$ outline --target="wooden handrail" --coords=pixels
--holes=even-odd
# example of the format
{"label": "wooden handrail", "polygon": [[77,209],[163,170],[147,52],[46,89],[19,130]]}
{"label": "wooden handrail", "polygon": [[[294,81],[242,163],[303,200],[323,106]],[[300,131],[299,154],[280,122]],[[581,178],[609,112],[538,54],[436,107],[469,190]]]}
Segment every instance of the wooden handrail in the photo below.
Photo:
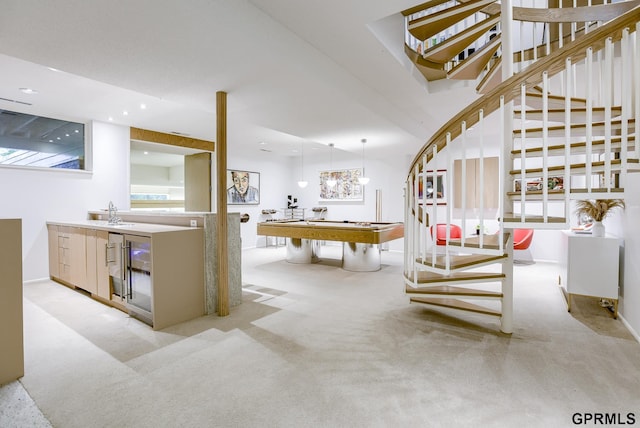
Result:
{"label": "wooden handrail", "polygon": [[633,0],[617,3],[613,3],[601,5],[564,8],[535,8],[513,7],[513,19],[517,21],[553,23],[565,23],[595,21],[609,21],[627,12],[640,4],[640,0]]}
{"label": "wooden handrail", "polygon": [[534,63],[525,70],[507,79],[483,96],[465,108],[441,127],[430,139],[412,161],[409,173],[409,177],[417,164],[426,154],[428,162],[432,157],[434,144],[439,152],[446,144],[446,137],[449,133],[452,140],[460,136],[462,123],[466,122],[467,129],[478,122],[478,111],[483,110],[485,118],[500,107],[500,99],[504,96],[504,104],[508,103],[520,96],[520,87],[524,84],[528,90],[542,82],[544,70],[550,77],[564,70],[566,58],[570,58],[573,64],[585,59],[587,48],[592,47],[594,52],[603,49],[607,38],[611,37],[613,42],[619,41],[622,37],[622,32],[626,27],[631,32],[635,31],[635,25],[640,19],[640,5],[604,25],[588,33],[570,44],[566,45]]}

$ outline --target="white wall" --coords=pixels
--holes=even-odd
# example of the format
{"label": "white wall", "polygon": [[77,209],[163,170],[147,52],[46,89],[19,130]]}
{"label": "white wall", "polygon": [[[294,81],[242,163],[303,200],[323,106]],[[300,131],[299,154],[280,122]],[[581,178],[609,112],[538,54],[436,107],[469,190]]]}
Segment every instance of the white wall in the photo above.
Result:
{"label": "white wall", "polygon": [[630,174],[626,184],[625,201],[626,207],[624,211],[618,211],[604,221],[607,234],[611,234],[624,240],[624,256],[621,262],[622,279],[621,284],[619,310],[625,320],[634,331],[638,340],[640,333],[640,223],[637,219],[640,219],[640,174]]}
{"label": "white wall", "polygon": [[[366,175],[372,179],[365,187],[365,196],[363,202],[319,202],[319,171],[330,169],[327,159],[313,159],[313,156],[304,156],[304,178],[310,183],[304,190],[298,187],[297,182],[300,178],[300,157],[282,157],[267,153],[251,159],[245,154],[234,153],[230,145],[228,164],[228,168],[259,172],[261,183],[261,200],[259,205],[228,205],[228,211],[246,213],[250,214],[250,221],[241,225],[242,231],[243,248],[265,245],[264,237],[257,236],[256,223],[269,217],[260,213],[264,209],[279,209],[287,207],[287,196],[291,195],[298,199],[298,207],[307,208],[306,217],[314,216],[310,209],[316,206],[328,206],[327,220],[375,221],[376,213],[376,190],[380,188],[382,196],[382,221],[404,221],[403,196],[403,185],[408,167],[405,163],[404,156],[398,160],[391,159],[381,162],[374,160],[366,160]],[[360,168],[362,160],[358,155],[342,152],[334,155],[332,169],[351,168]],[[389,243],[389,250],[402,250],[403,246],[402,239]]]}
{"label": "white wall", "polygon": [[129,209],[128,185],[129,181],[129,128],[94,122],[88,131],[93,140],[93,172],[29,168],[0,167],[0,192],[2,196],[2,203],[0,207],[0,217],[9,218],[23,218],[23,272],[25,282],[48,277],[48,241],[46,220],[64,220],[85,219],[88,210],[106,208],[110,199],[121,209]]}

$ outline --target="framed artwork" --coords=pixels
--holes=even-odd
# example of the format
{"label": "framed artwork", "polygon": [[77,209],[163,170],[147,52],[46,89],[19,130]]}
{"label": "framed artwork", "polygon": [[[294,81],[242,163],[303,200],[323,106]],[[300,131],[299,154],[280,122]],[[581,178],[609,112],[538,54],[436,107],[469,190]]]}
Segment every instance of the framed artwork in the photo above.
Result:
{"label": "framed artwork", "polygon": [[[354,168],[352,169],[332,170],[320,171],[320,201],[363,201],[364,197],[364,190],[362,186],[357,179],[363,175],[363,170],[360,168]],[[327,183],[328,180],[336,180],[336,186],[329,186]]]}
{"label": "framed artwork", "polygon": [[418,185],[418,196],[421,203],[432,205],[433,204],[442,205],[446,205],[447,201],[446,186],[446,170],[436,170],[435,185],[434,184],[434,171],[426,171],[426,177],[424,177],[424,173],[421,173]]}
{"label": "framed artwork", "polygon": [[260,174],[257,172],[238,170],[227,170],[227,203],[231,205],[256,205],[260,203]]}

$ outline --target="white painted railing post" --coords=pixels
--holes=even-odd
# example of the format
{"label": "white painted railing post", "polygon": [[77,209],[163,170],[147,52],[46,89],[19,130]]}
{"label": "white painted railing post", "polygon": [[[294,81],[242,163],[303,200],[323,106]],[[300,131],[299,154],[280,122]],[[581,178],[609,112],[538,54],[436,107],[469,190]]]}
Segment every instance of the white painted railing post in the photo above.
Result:
{"label": "white painted railing post", "polygon": [[520,174],[521,178],[520,185],[520,212],[521,210],[520,218],[521,222],[525,222],[526,193],[527,189],[526,168],[526,111],[526,85],[522,84],[521,87],[521,101],[520,146]]}
{"label": "white painted railing post", "polygon": [[505,276],[503,281],[502,290],[503,295],[501,305],[501,325],[500,329],[503,333],[510,334],[513,332],[513,229],[509,229],[510,237],[506,244],[506,251],[508,256],[504,261],[502,265],[502,272]]}
{"label": "white painted railing post", "polygon": [[[512,0],[501,0],[501,42],[502,54],[501,58],[502,66],[502,82],[513,75],[513,58],[512,23],[513,21]],[[525,58],[521,57],[521,61]]]}
{"label": "white painted railing post", "polygon": [[549,125],[548,114],[549,107],[548,100],[549,84],[547,71],[543,71],[543,78],[542,86],[543,90],[543,106],[542,110],[543,115],[542,150],[543,170],[542,185],[542,193],[543,223],[548,223],[548,189],[549,175],[548,170],[549,166],[548,161],[548,129]]}
{"label": "white painted railing post", "polygon": [[565,131],[564,154],[564,174],[563,185],[564,193],[565,215],[566,219],[570,218],[570,195],[572,186],[571,183],[570,164],[571,152],[571,100],[573,84],[572,79],[573,74],[572,72],[573,68],[571,58],[567,58],[565,62],[565,72],[566,84],[564,112],[565,112]]}
{"label": "white painted railing post", "polygon": [[611,137],[612,101],[613,93],[612,89],[613,75],[613,45],[611,37],[608,37],[605,42],[604,63],[604,96],[605,130],[604,153],[605,157],[604,162],[604,175],[603,186],[609,193],[611,190]]}
{"label": "white painted railing post", "polygon": [[[510,144],[507,144],[504,133],[501,137],[501,152],[499,158],[498,185],[498,217],[500,222],[504,223],[506,193],[505,184],[505,165],[507,164],[506,160],[511,158],[505,156],[505,152],[510,153]],[[504,121],[505,123],[505,109],[504,96],[500,96],[500,106],[499,110],[500,118],[500,129],[504,130],[505,128]],[[502,254],[504,248],[503,245],[504,226],[499,226],[499,249]]]}
{"label": "white painted railing post", "polygon": [[587,193],[592,193],[592,141],[593,137],[592,132],[592,120],[593,97],[590,89],[593,81],[593,52],[591,47],[587,48],[585,63],[586,71],[585,87],[586,99],[586,145],[585,174]]}
{"label": "white painted railing post", "polygon": [[479,233],[479,244],[480,248],[484,248],[484,194],[485,190],[484,171],[484,126],[483,128],[484,120],[483,111],[481,108],[478,114],[478,125],[480,138],[479,145],[479,175],[478,173],[480,187],[479,198],[479,222],[480,226]]}

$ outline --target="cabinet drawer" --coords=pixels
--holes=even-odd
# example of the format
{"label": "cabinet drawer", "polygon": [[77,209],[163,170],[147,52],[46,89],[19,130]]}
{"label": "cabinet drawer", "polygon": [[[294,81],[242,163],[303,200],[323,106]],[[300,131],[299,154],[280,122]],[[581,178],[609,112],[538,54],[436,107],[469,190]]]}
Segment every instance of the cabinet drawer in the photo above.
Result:
{"label": "cabinet drawer", "polygon": [[59,265],[59,272],[60,278],[66,281],[70,281],[71,277],[71,266],[67,264],[61,263]]}
{"label": "cabinet drawer", "polygon": [[70,248],[70,236],[68,235],[59,234],[58,239],[58,247],[61,248]]}
{"label": "cabinet drawer", "polygon": [[71,261],[71,252],[69,248],[59,248],[58,251],[58,260],[60,264],[64,264],[69,265]]}

